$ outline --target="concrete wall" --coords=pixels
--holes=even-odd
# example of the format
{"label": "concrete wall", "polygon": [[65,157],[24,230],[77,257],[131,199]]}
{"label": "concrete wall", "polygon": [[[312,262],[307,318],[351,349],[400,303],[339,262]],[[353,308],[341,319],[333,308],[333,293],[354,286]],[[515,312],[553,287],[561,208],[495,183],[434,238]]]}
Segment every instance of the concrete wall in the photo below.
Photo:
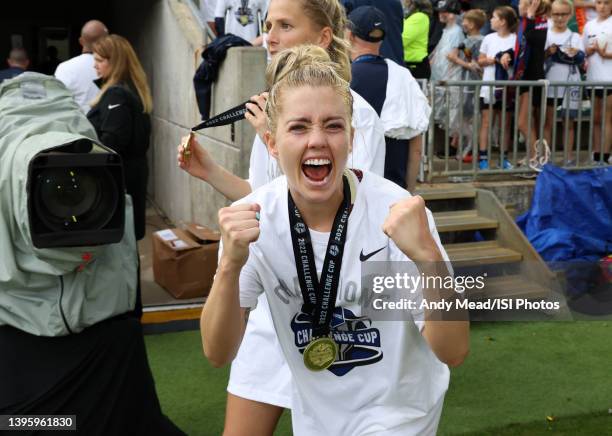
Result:
{"label": "concrete wall", "polygon": [[[192,11],[184,1],[174,0],[155,0],[157,1],[115,2],[115,14],[119,19],[117,32],[125,35],[133,42],[150,80],[155,107],[152,118],[152,140],[150,154],[151,175],[149,193],[156,203],[171,220],[178,224],[191,221],[215,227],[218,209],[228,204],[225,198],[205,183],[190,176],[176,166],[176,150],[181,138],[189,133],[190,128],[200,121],[192,81],[196,68],[200,64],[204,34]],[[260,48],[236,48],[230,50],[219,74],[219,79],[213,91],[212,114],[216,114],[247,100],[251,96],[264,90],[265,51]],[[234,138],[232,142],[232,125],[200,132],[197,139],[211,154],[216,161],[235,174],[247,178],[251,145],[255,134],[247,121],[240,121],[233,126]]]}

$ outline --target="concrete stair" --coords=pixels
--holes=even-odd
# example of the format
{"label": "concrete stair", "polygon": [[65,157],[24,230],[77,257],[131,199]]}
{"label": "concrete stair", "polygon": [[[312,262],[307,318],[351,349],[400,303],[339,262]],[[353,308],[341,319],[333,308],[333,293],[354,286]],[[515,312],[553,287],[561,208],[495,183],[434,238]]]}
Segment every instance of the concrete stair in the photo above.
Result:
{"label": "concrete stair", "polygon": [[467,295],[472,299],[497,298],[518,298],[539,299],[549,297],[555,277],[512,219],[507,210],[490,191],[469,188],[445,189],[434,188],[417,191],[424,199],[428,208],[432,211],[438,232],[456,273],[476,276],[486,274],[485,287],[481,290],[472,290]]}

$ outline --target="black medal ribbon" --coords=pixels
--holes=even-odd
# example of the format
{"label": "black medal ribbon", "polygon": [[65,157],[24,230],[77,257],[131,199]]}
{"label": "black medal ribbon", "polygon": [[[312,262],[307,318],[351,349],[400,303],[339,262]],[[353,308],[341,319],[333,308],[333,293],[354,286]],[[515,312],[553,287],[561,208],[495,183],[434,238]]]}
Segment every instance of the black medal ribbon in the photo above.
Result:
{"label": "black medal ribbon", "polygon": [[227,125],[243,119],[244,119],[247,111],[246,104],[252,101],[247,101],[224,112],[208,119],[199,124],[191,129],[192,132],[198,131],[203,129]]}
{"label": "black medal ribbon", "polygon": [[350,187],[347,177],[343,175],[343,190],[344,198],[336,214],[328,243],[320,280],[318,280],[310,232],[293,200],[290,191],[288,196],[289,222],[290,220],[292,242],[297,272],[304,303],[302,311],[311,315],[311,319],[313,331],[313,339],[319,337],[328,335],[330,331],[330,324],[335,306],[348,224],[348,219],[351,209],[351,194]]}

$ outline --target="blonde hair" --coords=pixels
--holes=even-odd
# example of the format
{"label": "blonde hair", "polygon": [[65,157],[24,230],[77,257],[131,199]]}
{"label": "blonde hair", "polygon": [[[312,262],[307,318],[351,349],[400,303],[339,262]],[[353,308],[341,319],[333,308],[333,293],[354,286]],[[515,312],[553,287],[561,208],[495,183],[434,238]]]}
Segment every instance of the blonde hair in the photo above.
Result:
{"label": "blonde hair", "polygon": [[487,16],[484,10],[478,9],[472,9],[464,13],[463,20],[469,20],[475,25],[477,29],[481,29],[487,21]]}
{"label": "blonde hair", "polygon": [[331,59],[339,65],[338,73],[346,82],[351,82],[351,69],[349,52],[349,44],[344,37],[347,21],[345,9],[338,0],[299,0],[305,15],[320,29],[327,27],[331,28],[332,32],[332,40],[328,50]]}
{"label": "blonde hair", "polygon": [[575,10],[573,2],[569,0],[554,0],[551,5],[551,12],[552,10],[552,6],[556,5],[554,4],[566,6],[570,8],[570,14],[572,14],[573,15]]}
{"label": "blonde hair", "polygon": [[94,43],[93,48],[94,53],[109,61],[110,73],[105,80],[100,92],[91,105],[95,106],[108,88],[122,82],[131,82],[136,89],[142,104],[144,113],[151,113],[153,106],[151,94],[146,75],[139,60],[131,44],[123,37],[115,34],[111,34],[100,39]]}
{"label": "blonde hair", "polygon": [[353,107],[353,100],[349,84],[339,73],[338,65],[330,59],[328,52],[318,46],[310,45],[304,45],[285,50],[276,55],[266,72],[266,77],[271,87],[265,110],[267,117],[269,130],[274,133],[277,127],[278,114],[282,111],[281,100],[282,95],[285,90],[306,86],[315,87],[331,87],[342,97],[347,112],[349,123],[352,119]]}

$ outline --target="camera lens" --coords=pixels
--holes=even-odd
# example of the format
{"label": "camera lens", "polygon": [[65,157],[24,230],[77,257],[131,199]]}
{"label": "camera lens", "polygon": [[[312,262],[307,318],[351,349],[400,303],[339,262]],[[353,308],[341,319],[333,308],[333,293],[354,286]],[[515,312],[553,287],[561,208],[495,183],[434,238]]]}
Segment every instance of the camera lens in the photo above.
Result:
{"label": "camera lens", "polygon": [[83,229],[93,230],[102,228],[109,222],[118,206],[118,195],[116,181],[105,168],[47,168],[38,174],[34,190],[34,207],[37,217],[50,229],[54,231],[71,231]]}

